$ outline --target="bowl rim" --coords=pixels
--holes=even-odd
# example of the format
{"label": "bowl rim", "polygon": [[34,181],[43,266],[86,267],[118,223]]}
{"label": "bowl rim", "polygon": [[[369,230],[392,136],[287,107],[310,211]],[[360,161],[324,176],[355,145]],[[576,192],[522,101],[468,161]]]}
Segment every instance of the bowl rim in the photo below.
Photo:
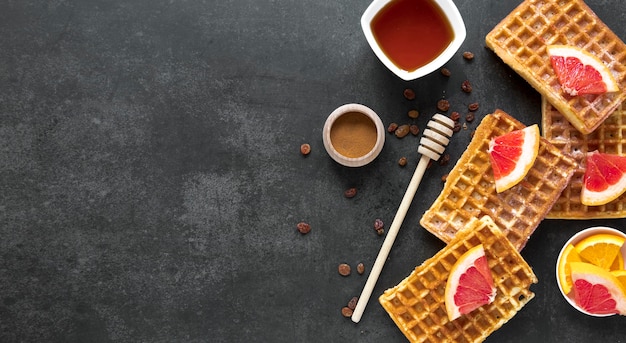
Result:
{"label": "bowl rim", "polygon": [[[573,298],[564,293],[559,278],[559,273],[558,266],[565,249],[570,244],[575,244],[587,237],[597,234],[607,233],[617,235],[626,238],[626,233],[614,228],[606,226],[594,226],[581,230],[575,234],[563,244],[556,261],[555,273],[557,285],[560,292],[567,302],[573,307],[584,314],[595,317],[606,317],[616,315],[614,314],[594,314],[586,311],[577,305]],[[622,254],[626,257],[625,244],[622,248]]]}
{"label": "bowl rim", "polygon": [[[322,133],[324,147],[332,159],[342,165],[350,167],[361,167],[373,161],[381,153],[385,140],[385,129],[379,116],[371,109],[365,105],[354,103],[349,103],[338,107],[328,116],[325,122]],[[330,131],[336,119],[345,114],[351,112],[356,112],[364,114],[372,120],[376,127],[377,137],[374,147],[365,155],[356,158],[344,156],[337,151],[332,144],[330,137]]]}
{"label": "bowl rim", "polygon": [[452,0],[430,0],[439,6],[449,22],[452,28],[454,35],[454,39],[442,53],[430,62],[423,66],[413,71],[407,71],[402,69],[397,66],[387,57],[378,44],[373,34],[370,24],[377,13],[386,5],[391,2],[397,0],[373,0],[362,15],[361,20],[361,26],[367,41],[377,57],[383,64],[397,76],[406,81],[411,81],[431,73],[440,68],[451,59],[461,46],[466,37],[467,33],[464,21],[458,9]]}

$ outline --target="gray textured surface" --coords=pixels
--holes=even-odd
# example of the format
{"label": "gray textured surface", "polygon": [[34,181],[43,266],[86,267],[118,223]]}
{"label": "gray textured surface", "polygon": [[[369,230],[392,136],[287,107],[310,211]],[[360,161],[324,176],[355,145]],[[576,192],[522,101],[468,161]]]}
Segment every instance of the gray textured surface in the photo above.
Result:
{"label": "gray textured surface", "polygon": [[[380,157],[369,166],[351,170],[335,164],[324,152],[320,133],[326,116],[337,106],[351,102],[363,103],[378,112],[384,122],[410,122],[405,112],[416,107],[423,114],[414,122],[423,127],[443,95],[461,112],[471,102],[481,102],[477,120],[454,137],[448,150],[454,162],[469,141],[469,133],[484,114],[500,107],[528,124],[539,121],[539,95],[483,46],[486,33],[516,5],[517,1],[455,1],[466,21],[468,37],[462,49],[473,51],[477,58],[470,64],[457,55],[447,64],[453,75],[449,80],[436,73],[418,81],[404,82],[390,74],[372,54],[360,30],[359,19],[368,1],[303,1],[299,0],[183,1],[69,1],[4,0],[0,2],[0,292],[0,342],[404,342],[404,338],[374,298],[406,276],[415,266],[444,246],[418,225],[419,218],[441,190],[440,178],[452,165],[429,168],[360,325],[341,317],[340,308],[361,290],[367,275],[338,276],[336,266],[342,262],[371,266],[383,240],[371,228],[376,217],[390,224],[415,166],[417,138],[389,139]],[[535,298],[517,316],[487,340],[493,342],[548,341],[552,342],[625,341],[624,318],[592,319],[576,312],[559,296],[554,277],[554,263],[560,247],[572,234],[586,226],[604,224],[624,229],[624,219],[587,222],[544,221],[522,253],[539,276]],[[589,4],[623,40],[626,36],[626,9],[620,0],[589,0]],[[311,223],[312,233],[302,237],[294,227],[301,220]],[[409,103],[401,95],[404,87],[416,88],[418,99]],[[474,93],[462,94],[459,85],[464,78],[473,81]],[[304,159],[299,153],[299,145],[310,142],[313,153]],[[344,189],[357,186],[359,193],[354,199],[343,198]],[[401,155],[409,157],[409,166],[400,169],[396,162]]]}

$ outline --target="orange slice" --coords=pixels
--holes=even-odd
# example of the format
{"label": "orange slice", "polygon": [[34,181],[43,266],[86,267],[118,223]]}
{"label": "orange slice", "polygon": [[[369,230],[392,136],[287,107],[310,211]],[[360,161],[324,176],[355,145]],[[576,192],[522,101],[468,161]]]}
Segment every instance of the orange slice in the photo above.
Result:
{"label": "orange slice", "polygon": [[580,256],[572,244],[568,244],[562,253],[561,258],[558,262],[558,274],[559,282],[564,293],[568,295],[572,288],[571,271],[569,263],[574,262],[581,262]]}
{"label": "orange slice", "polygon": [[577,47],[564,45],[549,45],[547,49],[550,61],[561,86],[564,91],[571,96],[575,96],[589,94],[602,94],[608,92],[615,92],[620,89],[609,68],[599,59],[595,56]]}
{"label": "orange slice", "polygon": [[570,265],[573,284],[574,300],[582,309],[591,314],[619,314],[626,315],[626,293],[617,277],[605,270],[589,263],[579,262],[572,262]]}
{"label": "orange slice", "polygon": [[588,206],[598,206],[606,204],[616,199],[626,191],[626,156],[602,153],[596,151],[587,153],[586,159],[586,166],[581,193],[581,203]]}
{"label": "orange slice", "polygon": [[607,271],[608,272],[619,254],[621,254],[620,250],[626,239],[622,237],[610,234],[595,234],[584,239],[574,245],[575,248],[583,261],[586,261],[594,265]]}
{"label": "orange slice", "polygon": [[612,265],[611,265],[609,270],[612,271],[623,270],[624,268],[624,260],[623,256],[621,252],[619,252]]}
{"label": "orange slice", "polygon": [[496,185],[496,191],[500,193],[514,186],[524,178],[534,163],[538,154],[540,139],[540,132],[537,124],[535,124],[520,130],[516,130],[495,138],[490,141],[488,151]]}
{"label": "orange slice", "polygon": [[486,256],[482,244],[470,249],[459,258],[452,268],[446,284],[445,292],[444,296],[447,314],[451,321],[484,305],[493,302],[496,294],[496,290]]}

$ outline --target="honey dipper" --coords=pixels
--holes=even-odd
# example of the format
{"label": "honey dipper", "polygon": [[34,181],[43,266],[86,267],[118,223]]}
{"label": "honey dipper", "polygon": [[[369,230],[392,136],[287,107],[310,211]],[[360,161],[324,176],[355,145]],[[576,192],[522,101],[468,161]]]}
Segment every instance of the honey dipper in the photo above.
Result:
{"label": "honey dipper", "polygon": [[449,142],[449,138],[453,133],[454,121],[446,116],[439,114],[435,114],[431,120],[429,121],[421,139],[418,151],[422,155],[406,191],[374,264],[356,306],[351,318],[353,322],[358,323],[361,318],[379,276],[397,235],[430,160],[438,160]]}

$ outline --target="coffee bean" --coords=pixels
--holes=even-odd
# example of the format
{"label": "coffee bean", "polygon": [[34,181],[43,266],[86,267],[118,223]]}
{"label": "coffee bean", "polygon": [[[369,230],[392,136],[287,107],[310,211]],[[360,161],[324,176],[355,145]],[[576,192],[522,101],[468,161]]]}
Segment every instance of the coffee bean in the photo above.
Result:
{"label": "coffee bean", "polygon": [[417,125],[413,124],[414,125],[410,125],[409,130],[410,131],[412,135],[417,136],[419,133],[419,127]]}
{"label": "coffee bean", "polygon": [[390,123],[387,129],[387,130],[389,133],[393,133],[398,127],[398,124],[396,123]]}
{"label": "coffee bean", "polygon": [[463,58],[467,60],[472,60],[474,58],[474,54],[471,52],[467,51],[463,53]]}
{"label": "coffee bean", "polygon": [[413,109],[414,110],[409,110],[408,113],[407,113],[410,118],[415,119],[419,117],[419,112],[417,110]]}
{"label": "coffee bean", "polygon": [[468,105],[469,112],[470,111],[475,112],[479,107],[479,103],[477,102],[475,102]]}
{"label": "coffee bean", "polygon": [[450,105],[449,101],[445,99],[442,99],[437,102],[437,107],[439,110],[444,112],[449,110]]}
{"label": "coffee bean", "polygon": [[404,97],[408,100],[414,100],[415,98],[415,93],[413,89],[408,88],[403,91],[403,93]]}
{"label": "coffee bean", "polygon": [[395,137],[401,138],[405,137],[410,131],[408,123],[403,125],[398,126],[394,133],[397,136]]}
{"label": "coffee bean", "polygon": [[450,70],[444,67],[445,68],[441,68],[441,74],[447,77],[451,76],[451,74]]}
{"label": "coffee bean", "polygon": [[407,162],[407,158],[405,157],[401,157],[398,161],[398,165],[402,167],[406,166]]}
{"label": "coffee bean", "polygon": [[310,145],[306,143],[305,143],[301,145],[300,150],[301,154],[304,155],[308,155],[310,153],[311,149]]}
{"label": "coffee bean", "polygon": [[364,273],[365,269],[365,268],[363,263],[359,263],[357,266],[357,272],[360,276],[361,275]]}
{"label": "coffee bean", "polygon": [[350,188],[344,191],[344,196],[347,198],[351,198],[355,197],[357,193],[357,189],[353,187],[354,188]]}
{"label": "coffee bean", "polygon": [[464,92],[468,93],[472,92],[472,87],[469,81],[470,80],[466,80],[462,82],[461,88],[463,91]]}
{"label": "coffee bean", "polygon": [[353,312],[353,310],[346,306],[341,309],[341,312],[344,317],[349,318],[352,316]]}
{"label": "coffee bean", "polygon": [[475,115],[474,112],[469,112],[466,116],[465,118],[467,122],[471,122],[475,119]]}
{"label": "coffee bean", "polygon": [[348,308],[352,310],[354,310],[358,302],[358,297],[354,296],[356,297],[351,298],[347,305]]}

